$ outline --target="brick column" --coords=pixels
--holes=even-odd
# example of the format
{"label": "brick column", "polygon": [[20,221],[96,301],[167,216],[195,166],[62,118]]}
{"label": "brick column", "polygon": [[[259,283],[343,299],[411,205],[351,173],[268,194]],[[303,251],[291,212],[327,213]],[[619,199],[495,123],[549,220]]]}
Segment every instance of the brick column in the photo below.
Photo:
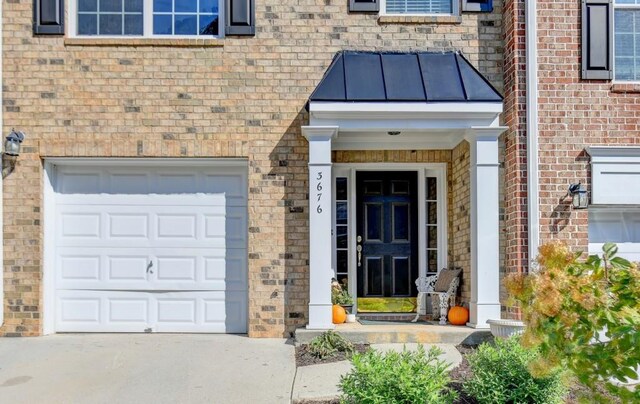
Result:
{"label": "brick column", "polygon": [[333,126],[302,127],[302,132],[309,143],[309,286],[309,317],[308,329],[331,329],[335,328],[332,321],[331,282],[334,272],[332,265],[332,204],[331,141],[336,137],[338,128]]}

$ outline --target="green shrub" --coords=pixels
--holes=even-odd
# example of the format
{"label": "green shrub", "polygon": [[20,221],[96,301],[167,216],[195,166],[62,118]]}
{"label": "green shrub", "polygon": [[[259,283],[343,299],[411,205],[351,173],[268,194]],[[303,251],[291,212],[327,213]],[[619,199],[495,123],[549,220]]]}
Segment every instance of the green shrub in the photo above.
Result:
{"label": "green shrub", "polygon": [[466,393],[478,400],[479,404],[492,403],[498,404],[507,403],[562,403],[566,390],[561,372],[557,370],[542,378],[534,378],[529,371],[529,365],[539,358],[538,351],[526,348],[521,345],[517,336],[505,340],[496,339],[495,344],[485,343],[481,344],[475,352],[467,356],[473,375],[463,386]]}
{"label": "green shrub", "polygon": [[342,377],[339,386],[343,393],[342,402],[363,404],[424,403],[434,404],[445,403],[452,403],[456,397],[456,393],[447,387],[450,381],[448,374],[448,364],[438,359],[438,355],[443,352],[434,346],[428,352],[420,345],[416,352],[409,351],[380,353],[374,350],[370,350],[363,354],[355,354],[352,359],[353,369],[346,375]]}
{"label": "green shrub", "polygon": [[618,249],[615,244],[605,243],[602,256],[592,255],[583,260],[580,253],[574,253],[562,242],[554,242],[541,245],[537,259],[538,267],[528,274],[513,274],[506,278],[505,286],[522,310],[523,319],[527,325],[521,341],[525,346],[538,348],[542,356],[532,367],[536,375],[542,375],[560,366],[572,372],[582,384],[592,389],[592,399],[606,399],[594,388],[603,382],[608,391],[620,398],[624,402],[640,402],[640,389],[633,391],[617,385],[612,380],[637,379],[637,369],[640,365],[640,274],[638,265],[616,256]]}
{"label": "green shrub", "polygon": [[309,352],[315,357],[322,359],[333,356],[339,352],[343,352],[350,356],[354,351],[354,347],[352,343],[337,333],[332,331],[327,331],[311,340],[309,347]]}

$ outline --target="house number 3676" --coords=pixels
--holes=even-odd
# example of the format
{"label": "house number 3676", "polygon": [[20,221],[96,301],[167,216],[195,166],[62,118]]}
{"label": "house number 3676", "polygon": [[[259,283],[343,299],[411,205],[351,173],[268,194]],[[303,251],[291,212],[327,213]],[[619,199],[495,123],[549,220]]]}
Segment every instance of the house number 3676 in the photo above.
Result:
{"label": "house number 3676", "polygon": [[317,191],[316,195],[317,199],[317,203],[316,210],[318,214],[322,213],[321,200],[322,196],[322,192],[321,192],[323,188],[322,184],[322,180],[323,176],[322,177],[322,172],[318,172],[317,174],[316,183],[316,191]]}

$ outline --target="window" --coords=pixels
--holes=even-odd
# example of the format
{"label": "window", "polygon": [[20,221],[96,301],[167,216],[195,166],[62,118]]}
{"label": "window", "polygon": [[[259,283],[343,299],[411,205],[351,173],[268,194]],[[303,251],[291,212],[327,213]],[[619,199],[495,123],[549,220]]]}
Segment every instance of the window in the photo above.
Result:
{"label": "window", "polygon": [[438,178],[436,177],[426,176],[426,183],[425,193],[426,197],[426,249],[427,275],[432,275],[437,273],[439,268],[438,255],[438,249],[439,245],[438,240]]}
{"label": "window", "polygon": [[615,55],[614,67],[615,79],[623,81],[640,81],[640,0],[615,0],[614,7],[614,57]]}
{"label": "window", "polygon": [[348,264],[349,258],[348,237],[349,215],[348,190],[348,179],[345,177],[336,177],[335,182],[335,221],[336,243],[336,277],[338,281],[344,288],[348,288]]}
{"label": "window", "polygon": [[219,24],[220,12],[218,0],[76,0],[77,12],[77,36],[176,36],[219,35]]}
{"label": "window", "polygon": [[424,14],[454,14],[454,2],[451,0],[386,0],[385,5],[385,14],[407,14],[411,15]]}

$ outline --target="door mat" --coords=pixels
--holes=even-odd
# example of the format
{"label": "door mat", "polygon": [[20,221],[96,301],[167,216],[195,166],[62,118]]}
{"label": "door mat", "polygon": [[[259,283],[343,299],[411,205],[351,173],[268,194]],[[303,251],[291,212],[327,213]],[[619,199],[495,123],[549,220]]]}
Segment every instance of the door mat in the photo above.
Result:
{"label": "door mat", "polygon": [[404,325],[429,324],[424,321],[420,321],[412,324],[411,320],[376,320],[362,319],[358,319],[358,322],[363,325]]}
{"label": "door mat", "polygon": [[417,301],[416,297],[398,298],[389,297],[385,298],[363,298],[357,297],[358,313],[415,313],[417,306]]}

